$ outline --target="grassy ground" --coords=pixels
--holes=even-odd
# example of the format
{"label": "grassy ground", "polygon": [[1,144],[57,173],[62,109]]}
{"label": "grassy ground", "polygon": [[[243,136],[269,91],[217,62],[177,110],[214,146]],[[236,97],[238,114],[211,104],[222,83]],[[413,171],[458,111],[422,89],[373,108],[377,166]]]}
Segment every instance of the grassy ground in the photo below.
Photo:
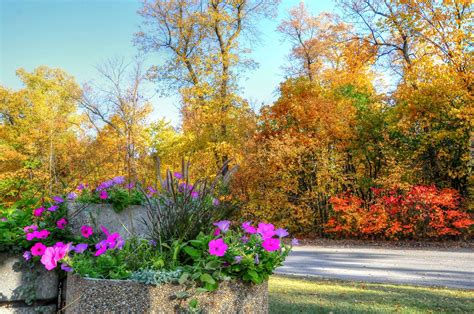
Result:
{"label": "grassy ground", "polygon": [[382,284],[360,283],[355,282],[300,279],[277,276],[273,276],[269,281],[270,301],[270,313],[394,313],[474,313],[474,291],[451,289]]}

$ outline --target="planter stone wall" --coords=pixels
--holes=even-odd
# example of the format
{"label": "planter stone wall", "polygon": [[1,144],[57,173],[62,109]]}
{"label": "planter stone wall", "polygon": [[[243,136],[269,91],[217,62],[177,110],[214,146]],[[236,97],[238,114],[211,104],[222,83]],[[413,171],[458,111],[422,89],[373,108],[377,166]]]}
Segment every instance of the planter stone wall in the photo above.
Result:
{"label": "planter stone wall", "polygon": [[[0,313],[33,313],[37,312],[46,313],[56,313],[56,308],[58,293],[58,277],[55,271],[48,271],[39,265],[36,267],[39,274],[34,283],[26,278],[28,273],[33,273],[33,271],[27,268],[18,269],[15,264],[23,259],[20,254],[0,253]],[[25,296],[21,291],[20,287],[24,287],[27,285],[33,285],[32,288],[35,289],[36,299],[31,306],[25,303]]]}
{"label": "planter stone wall", "polygon": [[65,313],[158,313],[175,313],[183,309],[187,309],[188,302],[194,298],[198,300],[198,306],[206,313],[268,313],[268,282],[258,285],[253,285],[240,282],[221,282],[218,290],[210,293],[198,293],[193,296],[193,290],[190,290],[190,297],[186,299],[178,299],[175,294],[186,290],[184,286],[168,284],[159,286],[147,285],[131,281],[119,280],[108,280],[83,278],[69,274],[68,279]]}
{"label": "planter stone wall", "polygon": [[146,227],[142,220],[147,218],[147,210],[145,206],[129,206],[119,213],[116,213],[113,209],[112,205],[106,204],[93,204],[71,203],[68,206],[68,219],[74,233],[80,236],[80,227],[83,225],[93,226],[96,231],[101,224],[111,232],[119,232],[124,239],[128,238],[132,235],[143,236],[146,234]]}

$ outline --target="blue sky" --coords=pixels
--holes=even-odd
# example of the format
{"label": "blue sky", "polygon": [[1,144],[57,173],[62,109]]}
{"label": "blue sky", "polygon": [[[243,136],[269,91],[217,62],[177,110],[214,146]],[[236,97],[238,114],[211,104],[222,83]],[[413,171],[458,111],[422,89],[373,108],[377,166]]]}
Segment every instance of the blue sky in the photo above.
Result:
{"label": "blue sky", "polygon": [[[131,41],[140,23],[140,16],[135,12],[141,7],[141,1],[137,0],[0,0],[0,84],[13,89],[21,88],[21,83],[14,73],[16,69],[22,67],[29,71],[40,65],[62,68],[75,77],[80,84],[97,78],[96,65],[110,57],[132,58],[137,52]],[[289,8],[298,4],[301,0],[282,0],[279,10],[278,18],[262,21],[258,25],[261,43],[254,47],[251,57],[260,64],[258,69],[247,73],[240,83],[244,97],[256,104],[269,104],[275,99],[277,86],[283,80],[283,72],[281,68],[286,62],[286,57],[290,50],[290,45],[281,41],[281,35],[275,31],[280,20],[285,17]],[[154,109],[153,117],[166,117],[175,125],[179,125],[179,115],[176,96],[163,98],[154,97],[152,101]],[[324,11],[336,11],[333,0],[306,0],[305,4],[314,15]],[[159,55],[147,55],[147,61],[151,63],[155,60],[159,61]]]}

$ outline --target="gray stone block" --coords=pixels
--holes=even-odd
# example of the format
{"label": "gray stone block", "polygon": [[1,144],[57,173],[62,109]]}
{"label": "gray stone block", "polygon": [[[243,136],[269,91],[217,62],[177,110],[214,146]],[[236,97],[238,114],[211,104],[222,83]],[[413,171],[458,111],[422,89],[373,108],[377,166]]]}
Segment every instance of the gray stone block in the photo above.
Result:
{"label": "gray stone block", "polygon": [[176,293],[186,291],[186,286],[167,284],[159,286],[147,285],[141,283],[125,280],[108,280],[83,278],[68,274],[68,287],[66,295],[66,305],[64,309],[65,314],[80,313],[176,313],[180,309],[186,309],[190,300],[197,299],[199,307],[206,313],[268,313],[268,283],[266,282],[260,285],[256,285],[233,281],[220,283],[218,290],[210,293],[195,293],[194,289],[187,290],[190,296],[185,299],[176,299]]}
{"label": "gray stone block", "polygon": [[107,228],[110,232],[119,232],[124,239],[128,238],[132,235],[142,236],[142,237],[146,236],[147,229],[142,219],[147,219],[147,210],[145,206],[129,206],[119,213],[116,213],[113,209],[111,205],[105,204],[92,204],[70,203],[68,206],[68,220],[75,234],[80,235],[80,226],[85,225],[93,226],[94,230],[98,230],[99,226],[102,225]]}

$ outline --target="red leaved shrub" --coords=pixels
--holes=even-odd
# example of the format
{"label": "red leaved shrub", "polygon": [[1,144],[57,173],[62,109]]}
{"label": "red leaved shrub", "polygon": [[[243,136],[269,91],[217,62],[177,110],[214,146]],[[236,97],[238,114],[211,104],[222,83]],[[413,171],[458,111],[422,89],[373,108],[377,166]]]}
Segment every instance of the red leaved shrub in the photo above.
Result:
{"label": "red leaved shrub", "polygon": [[325,232],[343,237],[402,239],[445,239],[460,236],[468,232],[470,227],[474,222],[469,214],[460,206],[461,200],[458,192],[453,189],[439,189],[434,186],[413,186],[407,191],[396,189],[385,190],[372,188],[373,198],[369,201],[364,201],[352,194],[348,193],[330,198],[333,210],[325,227]]}

